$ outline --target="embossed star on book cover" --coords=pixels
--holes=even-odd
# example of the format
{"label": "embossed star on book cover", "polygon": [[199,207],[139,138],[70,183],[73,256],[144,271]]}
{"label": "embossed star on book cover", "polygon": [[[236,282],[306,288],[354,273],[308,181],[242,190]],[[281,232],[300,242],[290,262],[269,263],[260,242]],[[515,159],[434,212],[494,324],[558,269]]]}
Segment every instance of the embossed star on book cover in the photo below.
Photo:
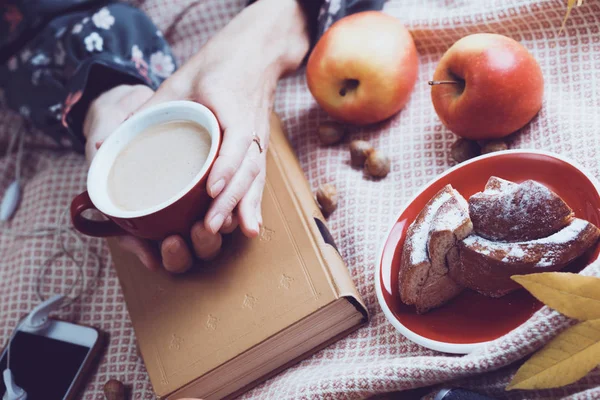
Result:
{"label": "embossed star on book cover", "polygon": [[213,261],[195,266],[192,271],[180,276],[146,270],[135,257],[120,250],[109,240],[112,256],[122,287],[141,353],[155,392],[161,400],[194,397],[208,400],[234,397],[351,332],[367,321],[367,311],[337,250],[299,164],[277,118],[273,117],[271,123],[271,136],[267,159],[267,178],[262,202],[263,226],[258,239],[247,239],[238,231],[225,239],[222,254]]}

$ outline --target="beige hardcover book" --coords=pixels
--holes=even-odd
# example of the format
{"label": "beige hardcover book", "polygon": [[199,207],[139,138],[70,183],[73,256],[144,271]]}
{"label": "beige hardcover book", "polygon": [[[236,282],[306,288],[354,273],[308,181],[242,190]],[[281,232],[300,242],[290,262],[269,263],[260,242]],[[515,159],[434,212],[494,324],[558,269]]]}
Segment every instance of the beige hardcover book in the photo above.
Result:
{"label": "beige hardcover book", "polygon": [[156,394],[162,399],[193,397],[209,400],[233,397],[349,333],[367,321],[367,311],[355,288],[343,261],[335,248],[302,170],[283,132],[279,120],[274,116],[267,160],[267,180],[262,203],[264,224],[258,239],[248,239],[238,232],[227,238],[221,255],[216,260],[196,267],[190,272],[180,276],[146,271],[136,258],[118,249],[109,241],[113,258],[136,334],[140,350]]}

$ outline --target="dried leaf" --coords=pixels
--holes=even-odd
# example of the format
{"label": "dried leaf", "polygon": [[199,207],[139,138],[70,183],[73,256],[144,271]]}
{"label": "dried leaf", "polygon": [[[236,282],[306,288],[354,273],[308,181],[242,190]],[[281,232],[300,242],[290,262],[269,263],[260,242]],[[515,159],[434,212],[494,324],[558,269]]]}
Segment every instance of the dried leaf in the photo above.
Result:
{"label": "dried leaf", "polygon": [[513,276],[512,279],[521,285],[539,300],[548,306],[571,318],[582,320],[587,320],[600,319],[600,278],[580,275],[572,273],[551,272],[526,275],[521,275]]}
{"label": "dried leaf", "polygon": [[559,36],[562,32],[564,28],[564,27],[573,7],[576,6],[580,7],[583,3],[583,0],[568,0],[567,7],[567,11],[562,23],[561,27],[559,31]]}
{"label": "dried leaf", "polygon": [[584,321],[566,330],[551,341],[541,350],[532,356],[526,363],[521,366],[505,390],[524,389],[545,389],[561,387],[576,382],[597,366],[600,361],[600,320]]}

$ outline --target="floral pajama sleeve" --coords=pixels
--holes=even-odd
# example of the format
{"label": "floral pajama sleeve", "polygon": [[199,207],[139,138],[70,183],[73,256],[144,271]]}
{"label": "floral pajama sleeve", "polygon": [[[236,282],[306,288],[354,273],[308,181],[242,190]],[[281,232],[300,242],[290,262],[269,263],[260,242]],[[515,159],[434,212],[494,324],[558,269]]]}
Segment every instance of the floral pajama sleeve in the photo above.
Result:
{"label": "floral pajama sleeve", "polygon": [[[0,102],[17,111],[40,129],[62,144],[66,137],[81,152],[84,146],[82,127],[89,104],[104,91],[121,84],[143,84],[155,89],[176,70],[176,64],[168,44],[162,34],[143,12],[127,4],[107,1],[79,0],[3,0],[0,5]],[[311,23],[313,43],[332,23],[346,15],[370,9],[381,9],[385,0],[302,0],[302,4]]]}

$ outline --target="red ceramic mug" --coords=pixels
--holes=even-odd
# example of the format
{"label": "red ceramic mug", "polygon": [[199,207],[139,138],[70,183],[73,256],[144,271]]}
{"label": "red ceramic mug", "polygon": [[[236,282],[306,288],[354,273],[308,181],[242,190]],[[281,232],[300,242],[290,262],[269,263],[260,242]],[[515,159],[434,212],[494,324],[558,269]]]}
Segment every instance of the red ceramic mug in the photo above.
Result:
{"label": "red ceramic mug", "polygon": [[[221,132],[216,117],[208,108],[197,103],[189,101],[174,101],[154,106],[136,114],[120,125],[118,129],[105,140],[92,162],[88,173],[87,184],[88,190],[77,196],[71,203],[71,216],[74,227],[82,233],[90,236],[103,237],[131,234],[141,238],[159,240],[173,234],[188,235],[192,225],[204,217],[211,200],[206,190],[207,177],[217,155],[221,142]],[[119,152],[140,133],[149,127],[172,121],[191,121],[203,126],[211,135],[211,145],[208,157],[201,170],[189,184],[177,194],[164,202],[146,209],[131,211],[121,209],[114,204],[108,194],[107,183],[111,168]],[[108,218],[104,221],[96,221],[84,217],[83,212],[89,209],[96,209]]]}

